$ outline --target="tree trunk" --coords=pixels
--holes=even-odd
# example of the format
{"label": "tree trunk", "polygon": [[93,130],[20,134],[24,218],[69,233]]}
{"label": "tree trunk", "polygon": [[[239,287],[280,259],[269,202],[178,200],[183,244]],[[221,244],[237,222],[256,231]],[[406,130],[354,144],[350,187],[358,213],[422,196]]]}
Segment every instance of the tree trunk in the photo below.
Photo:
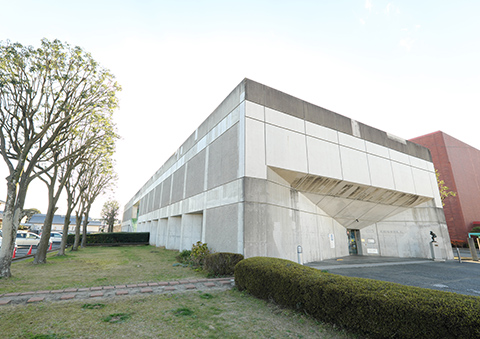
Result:
{"label": "tree trunk", "polygon": [[[18,220],[18,215],[20,215],[20,212],[17,208],[14,213],[5,209],[5,213],[3,217],[2,232],[2,245],[0,249],[0,277],[6,278],[11,277],[11,270],[10,270],[14,248],[15,248],[16,234],[20,220]],[[7,200],[8,203],[8,197]]]}
{"label": "tree trunk", "polygon": [[0,249],[0,278],[6,278],[11,277],[11,269],[12,257],[15,246],[16,239],[16,235],[20,222],[28,184],[25,180],[21,182],[12,179],[13,175],[10,175],[7,179],[7,197],[4,211],[2,229],[2,246]]}
{"label": "tree trunk", "polygon": [[[65,249],[67,245],[68,232],[70,223],[70,220],[72,209],[68,206],[67,211],[65,217],[63,228],[62,238],[60,248],[57,254],[57,256],[64,256],[65,254]],[[69,206],[71,206],[70,202]]]}
{"label": "tree trunk", "polygon": [[44,264],[47,262],[46,257],[50,242],[49,243],[50,238],[52,223],[55,211],[56,211],[55,204],[57,199],[54,199],[53,189],[53,185],[48,185],[48,194],[49,202],[47,212],[45,218],[40,241],[37,247],[37,250],[34,259],[33,264]]}
{"label": "tree trunk", "polygon": [[74,243],[72,247],[72,251],[77,251],[79,246],[80,240],[80,230],[82,218],[82,214],[78,214],[77,212],[76,217],[75,236],[75,238]]}
{"label": "tree trunk", "polygon": [[86,246],[87,229],[89,213],[90,208],[88,207],[86,212],[85,213],[83,223],[83,230],[81,246],[83,248],[87,247]]}

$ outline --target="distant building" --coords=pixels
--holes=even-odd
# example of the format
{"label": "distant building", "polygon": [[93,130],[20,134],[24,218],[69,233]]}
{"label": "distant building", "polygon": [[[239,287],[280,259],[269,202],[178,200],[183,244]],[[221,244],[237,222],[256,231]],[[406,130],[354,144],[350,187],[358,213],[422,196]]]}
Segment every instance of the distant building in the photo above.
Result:
{"label": "distant building", "polygon": [[[41,233],[45,220],[46,214],[34,214],[31,218],[26,226],[30,227],[30,230],[36,232]],[[51,231],[62,232],[65,220],[65,215],[54,215]],[[95,233],[100,232],[103,225],[101,221],[89,218],[89,222],[87,226],[87,233]],[[70,217],[69,233],[74,233],[76,224],[76,219],[75,215]]]}
{"label": "distant building", "polygon": [[195,242],[202,241],[215,251],[242,253],[246,257],[261,256],[276,257],[297,261],[297,251],[301,249],[304,263],[352,255],[432,258],[431,230],[437,235],[434,251],[437,259],[454,259],[444,217],[433,165],[428,149],[245,78],[191,135],[177,151],[131,199],[124,207],[122,231],[149,231],[151,244],[177,250],[190,249]]}
{"label": "distant building", "polygon": [[450,197],[445,200],[444,212],[450,236],[452,242],[458,242],[463,243],[467,242],[468,232],[470,232],[474,222],[480,222],[480,151],[477,149],[441,131],[432,133],[409,140],[428,148],[431,153],[434,166],[440,174],[440,178],[444,181],[446,186],[451,190],[457,193],[457,197]]}

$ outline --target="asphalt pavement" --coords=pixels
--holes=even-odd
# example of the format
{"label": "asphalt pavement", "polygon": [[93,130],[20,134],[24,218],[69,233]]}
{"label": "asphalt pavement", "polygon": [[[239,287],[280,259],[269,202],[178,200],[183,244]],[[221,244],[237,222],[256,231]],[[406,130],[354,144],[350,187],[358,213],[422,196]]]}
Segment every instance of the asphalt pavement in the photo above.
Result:
{"label": "asphalt pavement", "polygon": [[462,260],[461,264],[458,259],[441,262],[420,258],[402,258],[386,257],[352,256],[304,264],[307,266],[344,276],[366,278],[392,282],[401,284],[476,296],[480,296],[480,262],[472,261],[468,250],[462,250],[461,256]]}
{"label": "asphalt pavement", "polygon": [[[16,259],[21,258],[26,256],[30,248],[30,246],[18,246],[15,256]],[[60,246],[60,243],[53,243],[52,246],[52,251],[54,250],[58,250]],[[31,255],[35,255],[37,248],[36,246],[32,246],[32,250]]]}

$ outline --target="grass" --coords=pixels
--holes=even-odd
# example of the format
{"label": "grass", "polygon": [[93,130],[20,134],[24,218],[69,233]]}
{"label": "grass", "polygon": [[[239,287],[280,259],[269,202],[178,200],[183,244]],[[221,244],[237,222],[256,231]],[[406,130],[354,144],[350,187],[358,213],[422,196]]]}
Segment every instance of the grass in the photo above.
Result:
{"label": "grass", "polygon": [[[316,321],[305,314],[282,308],[272,303],[258,299],[238,290],[216,291],[207,289],[183,293],[128,296],[91,300],[58,301],[24,305],[8,305],[0,307],[0,337],[7,338],[154,338],[160,337],[172,338],[350,338],[355,336]],[[149,246],[141,247],[99,248],[86,248],[63,259],[49,258],[48,264],[39,266],[26,262],[15,262],[12,267],[14,278],[0,280],[0,294],[9,291],[26,291],[75,286],[98,286],[99,279],[105,278],[109,284],[130,283],[199,277],[205,275],[189,268],[173,265],[177,252],[157,249]],[[27,284],[36,280],[34,287]]]}
{"label": "grass", "polygon": [[77,252],[68,252],[66,257],[56,257],[53,252],[47,258],[47,264],[41,265],[34,265],[31,259],[24,261],[14,262],[11,267],[12,277],[8,279],[0,279],[0,293],[21,292],[100,286],[149,282],[205,277],[204,272],[199,272],[179,266],[173,266],[176,262],[175,257],[179,252],[161,249],[150,246],[133,246],[129,247],[88,247]]}

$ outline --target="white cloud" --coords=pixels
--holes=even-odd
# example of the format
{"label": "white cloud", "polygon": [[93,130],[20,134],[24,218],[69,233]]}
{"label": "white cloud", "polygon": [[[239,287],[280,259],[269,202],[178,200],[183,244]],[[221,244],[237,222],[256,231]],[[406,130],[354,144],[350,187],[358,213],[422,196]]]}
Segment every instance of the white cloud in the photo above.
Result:
{"label": "white cloud", "polygon": [[359,21],[361,25],[365,25],[366,23],[366,21],[364,19],[360,18]]}

